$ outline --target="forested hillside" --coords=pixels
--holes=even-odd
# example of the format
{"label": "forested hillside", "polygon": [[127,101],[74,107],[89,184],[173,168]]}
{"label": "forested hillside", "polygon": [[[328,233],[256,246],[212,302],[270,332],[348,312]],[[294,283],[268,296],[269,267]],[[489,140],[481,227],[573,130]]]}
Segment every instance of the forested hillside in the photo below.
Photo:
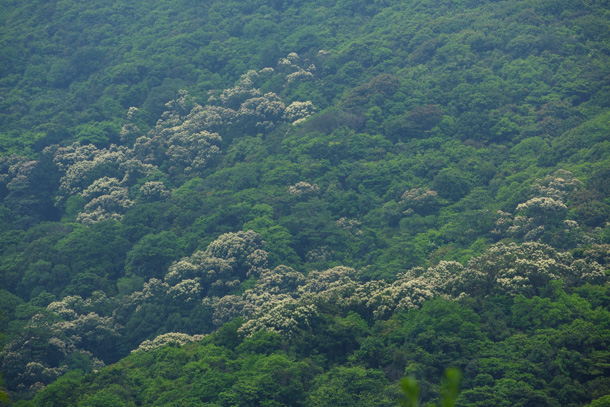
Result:
{"label": "forested hillside", "polygon": [[456,366],[463,376],[457,406],[610,406],[610,2],[606,0],[339,0],[144,1],[4,0],[0,5],[0,214],[0,406],[321,406],[396,406],[404,395],[398,382],[406,376],[418,380],[422,404],[438,402],[444,369]]}

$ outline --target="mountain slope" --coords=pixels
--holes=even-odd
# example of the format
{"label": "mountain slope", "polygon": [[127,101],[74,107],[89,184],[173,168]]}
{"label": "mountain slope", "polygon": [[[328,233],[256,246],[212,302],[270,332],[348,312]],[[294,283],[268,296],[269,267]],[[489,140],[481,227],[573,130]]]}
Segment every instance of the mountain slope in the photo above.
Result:
{"label": "mountain slope", "polygon": [[[6,2],[0,6],[2,65],[0,73],[0,192],[2,220],[0,243],[0,331],[5,333],[0,363],[11,396],[37,404],[92,405],[103,403],[149,404],[152,398],[179,397],[158,383],[175,379],[189,390],[200,377],[190,372],[189,362],[210,365],[213,395],[190,394],[192,405],[322,405],[333,397],[336,405],[391,405],[397,398],[395,383],[403,374],[417,375],[426,401],[433,399],[441,371],[453,364],[464,371],[464,405],[583,405],[608,394],[607,342],[610,189],[609,22],[607,2],[505,1],[327,1],[115,2],[97,1],[82,3],[68,1]],[[175,371],[122,383],[120,379],[167,356],[181,361]],[[201,340],[200,335],[210,335],[203,343],[128,354],[137,348]],[[267,375],[285,380],[286,388],[266,388]],[[201,355],[217,351],[225,356],[217,365]],[[102,382],[130,389],[112,395]],[[103,370],[81,378],[69,372]]]}

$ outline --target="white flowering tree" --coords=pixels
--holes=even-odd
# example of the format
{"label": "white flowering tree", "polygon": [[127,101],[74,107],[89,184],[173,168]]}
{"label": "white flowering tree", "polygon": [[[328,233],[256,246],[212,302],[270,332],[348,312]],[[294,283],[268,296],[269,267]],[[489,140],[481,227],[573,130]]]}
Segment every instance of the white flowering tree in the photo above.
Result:
{"label": "white flowering tree", "polygon": [[301,101],[296,101],[287,106],[282,117],[287,121],[292,123],[296,125],[302,122],[315,113],[315,107],[311,101],[299,102]]}
{"label": "white flowering tree", "polygon": [[183,345],[192,342],[196,342],[202,340],[204,337],[204,335],[189,335],[182,333],[171,332],[169,333],[163,334],[156,337],[152,340],[143,341],[137,349],[132,350],[132,352],[139,352],[143,351],[145,352],[153,350],[166,345],[171,344]]}
{"label": "white flowering tree", "polygon": [[[426,301],[439,297],[455,299],[467,296],[488,296],[499,294],[534,296],[552,280],[561,280],[566,285],[574,286],[589,283],[599,284],[607,280],[603,267],[592,259],[574,259],[570,253],[560,252],[547,245],[531,242],[522,244],[499,244],[492,247],[482,255],[471,260],[466,267],[457,262],[443,261],[435,266],[427,268],[418,267],[401,274],[394,282],[378,281],[360,282],[354,269],[341,266],[322,271],[312,271],[305,277],[289,268],[283,268],[263,273],[256,287],[239,296],[226,297],[209,304],[217,309],[219,321],[225,322],[237,316],[245,316],[250,318],[241,331],[249,335],[260,330],[271,330],[289,336],[302,329],[311,329],[313,322],[320,312],[343,313],[355,311],[376,319],[386,319],[396,312],[408,309],[420,308]],[[286,283],[286,290],[278,289]]]}
{"label": "white flowering tree", "polygon": [[12,341],[7,344],[0,355],[0,364],[7,375],[9,387],[23,394],[34,393],[72,368],[97,370],[104,366],[104,359],[114,360],[117,355],[116,343],[121,337],[122,327],[114,321],[113,316],[102,316],[92,310],[102,310],[111,308],[110,300],[97,291],[91,298],[85,300],[79,296],[69,296],[60,301],[49,304],[45,310],[32,316],[24,328]]}
{"label": "white flowering tree", "polygon": [[141,201],[148,202],[155,202],[162,201],[168,198],[171,194],[171,193],[162,181],[148,181],[143,184],[139,189],[139,197]]}
{"label": "white flowering tree", "polygon": [[[552,174],[537,180],[530,189],[530,197],[516,206],[514,214],[498,210],[495,226],[491,233],[499,237],[511,237],[521,239],[525,241],[541,241],[546,232],[552,231],[556,233],[564,234],[579,228],[578,222],[566,218],[568,214],[567,200],[570,195],[582,187],[582,183],[568,171],[560,169]],[[581,232],[577,239],[579,243],[591,243],[590,238]]]}
{"label": "white flowering tree", "polygon": [[401,196],[399,204],[400,204],[404,214],[409,214],[414,212],[422,214],[429,214],[435,212],[442,204],[443,200],[439,197],[437,192],[426,188],[414,188],[404,192]]}
{"label": "white flowering tree", "polygon": [[568,252],[560,252],[548,245],[532,242],[527,242],[519,245],[515,243],[507,244],[499,243],[488,249],[484,254],[469,261],[468,265],[455,282],[454,294],[459,294],[463,292],[470,295],[487,296],[501,293],[534,295],[551,280],[562,280],[566,285],[573,286],[589,283],[598,284],[606,279],[603,267],[595,261],[585,261],[581,259],[576,259]]}
{"label": "white flowering tree", "polygon": [[[77,217],[78,221],[88,224],[110,219],[120,220],[126,210],[132,206],[138,194],[144,201],[168,198],[170,190],[156,181],[146,182],[139,191],[130,193],[129,188],[161,167],[171,177],[194,176],[209,166],[220,153],[221,138],[218,132],[231,133],[252,128],[264,132],[279,122],[297,123],[312,115],[316,109],[310,101],[294,101],[287,107],[278,95],[272,92],[263,93],[259,88],[262,81],[278,72],[285,75],[288,83],[312,79],[315,65],[303,66],[305,62],[296,53],[291,53],[279,63],[277,72],[272,68],[246,72],[235,85],[210,96],[205,107],[199,104],[184,90],[180,91],[177,98],[166,103],[167,109],[152,129],[145,135],[132,123],[137,108],[130,108],[127,113],[127,121],[121,132],[121,139],[134,144],[100,149],[91,144],[83,145],[77,143],[64,147],[49,147],[45,151],[53,154],[53,161],[61,174],[60,187],[56,198],[58,206],[62,207],[70,196],[80,195],[84,200],[84,209]],[[28,175],[37,162],[12,159],[14,163],[5,160],[6,173],[3,177],[11,189],[28,182]]]}
{"label": "white flowering tree", "polygon": [[78,215],[77,220],[83,223],[88,224],[110,219],[120,220],[127,209],[131,208],[135,203],[130,199],[128,188],[139,179],[152,173],[156,169],[153,165],[144,163],[133,157],[133,151],[126,147],[111,146],[107,149],[98,149],[92,145],[82,145],[75,143],[66,147],[55,148],[54,161],[62,175],[56,201],[56,206],[63,206],[69,197],[79,195],[85,201],[84,210]]}
{"label": "white flowering tree", "polygon": [[306,198],[318,195],[321,189],[315,183],[313,184],[304,181],[300,181],[295,184],[290,186],[287,191],[291,195],[298,197],[302,197]]}
{"label": "white flowering tree", "polygon": [[291,52],[286,57],[279,60],[277,66],[278,71],[285,73],[286,75],[285,79],[287,84],[290,84],[314,80],[314,73],[316,70],[316,66],[305,59],[301,58],[296,52]]}
{"label": "white flowering tree", "polygon": [[[177,307],[181,311],[198,307],[203,303],[204,307],[213,310],[218,307],[224,307],[231,316],[241,315],[243,306],[233,304],[243,300],[226,295],[235,289],[248,278],[254,278],[267,272],[267,253],[262,249],[264,242],[258,233],[250,231],[222,234],[206,248],[171,264],[162,280],[154,278],[145,283],[142,290],[133,293],[124,299],[118,312],[121,316],[119,320],[128,320],[132,314],[147,304]],[[216,315],[217,321],[226,319],[221,313]],[[240,311],[231,311],[235,307]]]}
{"label": "white flowering tree", "polygon": [[317,307],[313,304],[301,301],[296,301],[292,299],[286,299],[278,301],[271,302],[264,305],[259,309],[257,313],[240,328],[240,331],[249,336],[260,330],[276,332],[281,334],[286,337],[290,337],[295,334],[298,330],[306,330],[310,328],[312,320],[318,315]]}

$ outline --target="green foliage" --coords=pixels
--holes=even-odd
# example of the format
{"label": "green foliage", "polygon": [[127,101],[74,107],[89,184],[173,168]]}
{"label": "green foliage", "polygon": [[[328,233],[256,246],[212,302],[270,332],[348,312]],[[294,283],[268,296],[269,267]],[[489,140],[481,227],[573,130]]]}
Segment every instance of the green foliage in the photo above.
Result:
{"label": "green foliage", "polygon": [[[455,402],[459,394],[459,390],[462,374],[460,370],[455,368],[446,368],[442,382],[440,402],[440,407],[451,407],[455,406]],[[412,377],[407,377],[400,380],[401,397],[398,403],[402,406],[409,407],[415,407],[419,406],[419,387],[416,379]],[[427,404],[431,406],[436,406],[433,404]]]}
{"label": "green foliage", "polygon": [[419,387],[415,378],[411,377],[407,377],[400,380],[401,399],[399,401],[400,405],[407,407],[415,407],[419,406]]}
{"label": "green foliage", "polygon": [[595,400],[590,404],[587,406],[592,407],[605,407],[610,405],[610,395],[606,396],[604,396],[600,398]]}
{"label": "green foliage", "polygon": [[395,404],[383,394],[379,390],[387,385],[386,378],[380,372],[359,367],[338,367],[331,370],[327,373],[319,376],[313,384],[314,387],[309,397],[307,404],[308,406],[317,407],[328,405],[345,406],[389,406]]}
{"label": "green foliage", "polygon": [[[417,377],[419,396],[411,378],[402,383],[410,404],[471,405],[605,405],[610,390],[608,292],[610,198],[610,33],[606,1],[466,1],[322,0],[110,2],[106,0],[36,2],[5,1],[0,7],[0,279],[0,330],[5,333],[0,362],[11,398],[23,405],[394,406],[400,377]],[[165,333],[184,339],[158,349],[129,352]],[[460,396],[455,392],[455,372],[438,387],[438,377],[447,366],[457,366],[464,374]]]}
{"label": "green foliage", "polygon": [[[85,376],[72,374],[61,378],[25,405],[95,405],[102,403],[165,405],[170,402],[186,406],[194,400],[215,405],[332,405],[392,406],[399,400],[402,405],[484,405],[491,402],[525,405],[533,400],[537,402],[556,400],[564,405],[579,405],[577,400],[598,398],[593,403],[602,403],[607,392],[607,341],[610,317],[607,309],[591,309],[586,300],[575,294],[568,295],[558,284],[550,284],[545,297],[521,298],[500,297],[457,302],[439,300],[427,301],[422,307],[376,323],[370,330],[364,319],[353,312],[344,317],[325,313],[321,319],[327,321],[298,337],[287,338],[278,333],[261,331],[247,338],[239,332],[243,322],[237,321],[227,324],[201,342],[181,346],[170,344],[158,349],[137,351],[115,365]],[[523,318],[525,307],[542,309],[544,303],[544,309],[560,309],[554,321]],[[348,361],[336,357],[337,347],[316,345],[341,340],[350,356]],[[585,389],[595,389],[589,397],[584,395]],[[460,366],[460,369],[444,369],[446,365]],[[439,387],[438,378],[444,370],[444,377]],[[506,323],[498,333],[498,323],[502,321]],[[411,375],[396,383],[406,373]]]}
{"label": "green foliage", "polygon": [[177,237],[173,232],[164,231],[157,234],[148,234],[142,237],[131,249],[126,256],[125,272],[129,275],[133,275],[143,277],[160,277],[175,258],[179,258]]}

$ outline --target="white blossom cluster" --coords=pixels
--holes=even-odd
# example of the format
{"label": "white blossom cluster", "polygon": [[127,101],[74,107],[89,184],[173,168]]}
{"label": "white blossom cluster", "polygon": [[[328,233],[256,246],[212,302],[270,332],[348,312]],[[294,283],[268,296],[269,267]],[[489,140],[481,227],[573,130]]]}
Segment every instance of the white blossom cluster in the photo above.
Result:
{"label": "white blossom cluster", "polygon": [[523,212],[533,217],[542,217],[549,214],[558,213],[562,213],[567,211],[567,206],[562,202],[553,198],[547,197],[535,197],[523,203],[519,204],[516,208],[518,212]]}
{"label": "white blossom cluster", "polygon": [[[532,242],[521,244],[499,244],[492,247],[483,255],[472,259],[466,267],[457,262],[445,261],[426,269],[418,267],[399,275],[396,281],[390,283],[382,280],[362,283],[357,280],[357,272],[350,268],[338,266],[324,271],[312,271],[306,277],[290,268],[264,273],[256,287],[239,296],[226,297],[209,304],[217,310],[220,321],[226,321],[236,316],[245,316],[251,318],[241,330],[248,335],[260,330],[271,330],[290,336],[298,329],[308,329],[312,318],[316,317],[320,306],[330,305],[346,310],[354,310],[379,318],[387,318],[397,311],[420,307],[425,301],[439,296],[450,299],[473,295],[515,294],[536,295],[539,289],[552,280],[561,280],[567,285],[576,285],[588,283],[601,283],[607,279],[602,266],[593,260],[575,260],[570,253],[559,252],[547,245]],[[610,252],[605,248],[599,252],[610,259]],[[281,288],[287,282],[291,283]]]}
{"label": "white blossom cluster", "polygon": [[186,131],[178,128],[174,134],[169,139],[169,147],[166,153],[172,166],[178,168],[188,174],[205,168],[211,158],[219,154],[220,150],[217,145],[221,141],[220,136],[216,133],[210,133],[204,130],[197,133]]}
{"label": "white blossom cluster", "polygon": [[269,77],[274,74],[275,71],[274,68],[270,67],[265,67],[258,72],[260,78],[261,77]]}
{"label": "white blossom cluster", "polygon": [[592,246],[583,252],[584,258],[589,262],[594,261],[607,267],[610,268],[610,244],[593,244]]}
{"label": "white blossom cluster", "polygon": [[[192,305],[200,304],[209,309],[217,326],[237,317],[249,318],[240,331],[247,335],[263,330],[273,331],[289,337],[303,330],[311,329],[322,311],[329,308],[345,311],[354,310],[378,319],[384,319],[401,310],[419,308],[424,302],[436,297],[454,299],[469,296],[518,295],[535,296],[550,280],[561,280],[566,285],[572,286],[589,283],[602,284],[608,280],[603,265],[610,264],[610,245],[598,245],[585,252],[583,259],[575,259],[571,253],[558,251],[550,246],[533,242],[494,245],[482,255],[471,259],[466,267],[456,262],[444,261],[430,268],[417,267],[400,274],[395,281],[359,281],[357,271],[348,267],[339,266],[319,271],[312,271],[307,275],[286,266],[279,266],[271,270],[266,267],[266,253],[261,249],[264,243],[258,234],[248,231],[222,235],[205,249],[175,263],[169,268],[164,280],[152,279],[145,283],[142,290],[125,297],[119,307],[114,306],[102,293],[96,293],[89,299],[71,295],[47,306],[48,315],[38,314],[33,317],[21,336],[7,345],[0,357],[1,368],[21,381],[25,389],[43,385],[54,379],[63,372],[63,365],[46,363],[28,349],[30,341],[40,341],[45,344],[44,354],[55,360],[64,360],[77,352],[92,360],[95,366],[101,366],[101,362],[95,358],[95,348],[106,346],[120,336],[124,328],[116,322],[135,312],[146,303],[165,304],[167,300]],[[143,343],[137,350],[146,351],[170,343],[180,344],[201,340],[203,336],[178,333],[168,333]],[[255,286],[238,294],[228,292],[249,277],[257,277]],[[113,310],[109,316],[96,313],[99,309]]]}
{"label": "white blossom cluster", "polygon": [[[210,131],[211,126],[210,119],[218,119],[219,123],[224,123],[232,117],[221,116],[220,113],[226,113],[226,109],[205,109],[193,101],[186,91],[181,91],[178,98],[165,104],[170,109],[163,113],[162,117],[148,135],[138,138],[134,146],[134,155],[145,162],[159,164],[164,160],[168,160],[170,165],[170,174],[191,173],[205,168],[211,159],[220,153],[219,145],[222,140],[217,133]],[[193,104],[192,110],[187,108]]]}
{"label": "white blossom cluster", "polygon": [[35,210],[36,200],[32,193],[33,188],[35,188],[39,162],[26,157],[12,155],[0,157],[0,189],[5,190],[6,195],[3,204],[10,212],[6,212],[2,211],[2,215],[6,216],[10,214],[19,216],[23,214],[29,216]]}
{"label": "white blossom cluster", "polygon": [[579,188],[583,185],[581,181],[574,177],[573,173],[559,168],[553,175],[548,175],[543,179],[538,179],[532,187],[532,190],[537,197],[546,197],[555,199],[555,200],[563,202],[569,194]]}
{"label": "white blossom cluster", "polygon": [[[309,71],[303,70],[304,69],[300,69],[297,71],[287,75],[286,79],[288,83],[296,82],[300,82],[314,79],[314,75]],[[312,66],[308,69],[316,68]]]}
{"label": "white blossom cluster", "polygon": [[298,289],[301,294],[318,294],[323,292],[328,293],[336,293],[337,296],[344,296],[353,290],[352,284],[356,278],[356,271],[352,268],[342,266],[338,266],[324,271],[311,271],[308,275],[305,284]]}
{"label": "white blossom cluster", "polygon": [[[245,262],[248,258],[265,244],[260,235],[250,230],[245,232],[227,233],[222,235],[217,239],[209,244],[205,251],[205,255],[210,257],[225,258],[233,263],[240,262]],[[266,258],[259,260],[266,262]]]}
{"label": "white blossom cluster", "polygon": [[298,297],[297,288],[305,283],[305,276],[291,268],[286,266],[279,266],[272,270],[265,269],[259,277],[255,288],[248,290],[241,296],[229,295],[220,298],[210,299],[204,299],[204,304],[213,309],[213,318],[215,324],[220,325],[231,320],[236,317],[241,316],[249,316],[254,314],[264,306],[275,302],[282,301],[293,300]]}
{"label": "white blossom cluster", "polygon": [[92,223],[109,219],[121,219],[123,213],[135,204],[129,197],[128,187],[139,178],[149,175],[156,168],[152,165],[144,163],[133,157],[132,150],[127,147],[120,147],[113,145],[106,149],[98,149],[92,145],[81,146],[78,142],[69,146],[56,148],[54,152],[54,162],[63,174],[60,182],[59,193],[56,199],[57,206],[63,204],[69,196],[79,194],[87,201],[84,211],[78,215],[77,220],[83,223]]}
{"label": "white blossom cluster", "polygon": [[293,102],[286,108],[282,117],[293,124],[296,125],[304,121],[309,117],[315,113],[315,107],[311,101],[300,102],[300,101]]}
{"label": "white blossom cluster", "polygon": [[[195,103],[186,91],[180,91],[179,97],[167,104],[168,109],[148,135],[139,137],[134,145],[134,156],[144,162],[159,165],[164,157],[160,156],[160,152],[167,154],[177,168],[184,168],[185,173],[198,170],[205,166],[214,155],[218,154],[217,146],[221,142],[218,133],[236,124],[251,124],[260,129],[271,129],[276,122],[284,120],[294,123],[312,115],[316,109],[310,101],[294,102],[287,108],[278,95],[272,92],[263,93],[260,89],[261,82],[277,72],[272,68],[264,68],[259,71],[250,70],[241,76],[236,85],[218,92],[211,91],[205,107]],[[306,69],[301,66],[304,62],[296,53],[291,53],[278,64],[278,71],[289,71],[286,81],[291,82],[313,78],[315,67],[311,63]]]}
{"label": "white blossom cluster", "polygon": [[171,332],[157,336],[152,340],[147,340],[141,343],[137,349],[133,350],[132,349],[132,353],[141,351],[145,352],[156,349],[169,344],[176,344],[181,346],[191,342],[195,342],[200,341],[206,336],[202,335],[190,335],[182,333]]}
{"label": "white blossom cluster", "polygon": [[436,191],[430,190],[426,188],[414,188],[404,192],[401,197],[401,201],[415,204],[419,204],[424,203],[437,197],[438,197],[438,193]]}
{"label": "white blossom cluster", "polygon": [[317,309],[315,305],[297,301],[290,299],[283,300],[267,303],[261,308],[254,318],[247,321],[239,330],[247,335],[251,335],[256,332],[261,330],[277,332],[287,337],[291,336],[299,330],[309,329],[311,319],[318,315]]}
{"label": "white blossom cluster", "polygon": [[404,192],[401,196],[399,204],[404,208],[405,213],[408,213],[428,208],[434,208],[440,204],[440,199],[437,192],[426,188],[414,188]]}
{"label": "white blossom cluster", "polygon": [[141,186],[139,190],[139,194],[142,199],[147,202],[152,202],[164,200],[168,198],[171,194],[163,182],[159,181],[148,181]]}
{"label": "white blossom cluster", "polygon": [[102,154],[100,150],[92,144],[82,145],[79,143],[75,143],[66,147],[60,147],[50,146],[45,148],[50,152],[54,149],[54,161],[61,172],[66,173],[69,169],[71,167],[77,163],[83,161],[93,161],[98,156]]}
{"label": "white blossom cluster", "polygon": [[89,201],[84,207],[84,211],[77,216],[77,220],[85,224],[89,224],[108,219],[120,219],[120,215],[135,204],[129,199],[127,187],[121,185],[117,178],[102,177],[94,182],[80,194]]}
{"label": "white blossom cluster", "polygon": [[103,292],[95,291],[90,298],[84,299],[80,296],[77,295],[64,297],[61,301],[56,301],[51,303],[47,306],[47,310],[51,311],[66,320],[74,320],[78,315],[90,313],[99,308],[106,308],[110,302],[110,301]]}
{"label": "white blossom cluster", "polygon": [[502,236],[507,235],[508,230],[513,224],[515,220],[514,219],[512,214],[501,210],[496,211],[496,217],[495,226],[491,233],[495,235]]}
{"label": "white blossom cluster", "polygon": [[378,318],[386,317],[392,314],[395,310],[404,309],[419,308],[424,301],[431,299],[439,295],[439,292],[432,286],[422,279],[413,279],[393,284],[373,293],[373,297],[366,302],[368,306],[375,304],[373,311],[373,315]]}
{"label": "white blossom cluster", "polygon": [[[194,301],[201,298],[201,295],[203,290],[200,283],[201,279],[196,278],[194,279],[184,279],[179,281],[175,284],[169,288],[168,293],[172,298],[181,302],[188,303],[186,302]],[[239,284],[234,280],[230,282],[229,287],[234,287]]]}
{"label": "white blossom cluster", "polygon": [[32,174],[38,162],[27,158],[14,155],[9,156],[4,156],[0,157],[0,184],[4,184],[9,191],[28,188],[32,180]]}
{"label": "white blossom cluster", "polygon": [[[271,129],[279,122],[299,123],[316,112],[312,101],[294,101],[288,106],[273,92],[263,93],[260,88],[263,82],[279,72],[290,83],[313,79],[314,65],[302,59],[295,53],[291,53],[279,62],[277,71],[272,68],[246,72],[234,86],[210,95],[205,107],[196,103],[186,90],[180,91],[177,98],[166,103],[167,109],[152,129],[145,136],[133,121],[139,110],[134,107],[129,108],[120,135],[123,146],[111,145],[106,148],[98,148],[92,144],[84,145],[77,143],[65,147],[48,146],[43,153],[53,155],[53,160],[61,174],[60,186],[55,200],[58,207],[64,205],[69,197],[79,194],[85,198],[85,208],[76,219],[83,223],[93,223],[109,219],[120,219],[138,195],[145,201],[166,198],[169,194],[164,185],[150,184],[143,186],[140,191],[130,191],[131,187],[163,166],[172,177],[197,173],[207,167],[220,153],[221,138],[219,133],[227,130],[232,126],[253,127],[263,131]],[[31,176],[39,162],[21,157],[1,157],[0,162],[0,181],[10,191],[26,191],[32,182]],[[113,178],[112,189],[108,183],[106,193],[93,196],[92,188],[98,190],[103,183],[107,183]]]}
{"label": "white blossom cluster", "polygon": [[288,188],[288,193],[300,197],[307,197],[316,195],[320,192],[320,188],[315,183],[313,184],[304,181],[300,181],[293,185]]}
{"label": "white blossom cluster", "polygon": [[243,120],[251,120],[255,122],[255,126],[259,128],[268,129],[272,128],[276,122],[280,120],[285,109],[285,105],[277,95],[271,91],[259,97],[255,97],[248,99],[242,103],[237,113],[237,117]]}
{"label": "white blossom cluster", "polygon": [[298,287],[305,284],[305,276],[301,273],[288,266],[281,265],[271,270],[266,270],[262,272],[257,281],[257,291],[264,293],[279,294],[288,294],[295,293]]}
{"label": "white blossom cluster", "polygon": [[455,282],[454,294],[458,291],[478,295],[492,295],[496,293],[520,294],[535,295],[536,290],[552,280],[561,280],[566,284],[571,286],[588,283],[599,284],[605,280],[604,268],[598,262],[579,259],[575,260],[569,252],[559,252],[550,246],[534,242],[527,242],[520,245],[515,243],[507,244],[500,243],[493,246],[482,255],[470,260],[468,265]]}
{"label": "white blossom cluster", "polygon": [[[99,149],[93,145],[82,145],[78,143],[65,147],[50,146],[46,151],[54,153],[54,161],[62,175],[57,202],[58,206],[63,204],[70,195],[81,194],[87,201],[85,209],[77,219],[85,224],[107,219],[120,219],[125,210],[133,205],[128,188],[134,185],[138,180],[151,174],[161,163],[168,162],[170,175],[195,173],[206,167],[212,159],[220,153],[219,145],[222,138],[210,129],[231,124],[237,114],[234,110],[216,106],[209,106],[205,108],[193,102],[186,91],[181,91],[178,98],[167,103],[168,111],[164,112],[154,128],[145,136],[139,135],[139,129],[129,122],[123,130],[123,138],[137,132],[139,136],[132,147],[111,145],[108,149]],[[150,200],[167,197],[170,193],[163,184],[151,182],[143,185],[139,191],[144,200]],[[270,94],[266,96],[274,101],[266,106],[263,100],[251,106],[262,114],[280,116],[284,108],[273,105],[280,102]],[[127,115],[130,121],[137,109],[131,107]],[[103,194],[98,193],[104,188],[107,193]]]}
{"label": "white blossom cluster", "polygon": [[[189,110],[193,103],[186,92],[181,92],[178,98],[166,104],[169,109],[148,135],[138,137],[133,147],[111,145],[108,149],[99,149],[93,145],[82,145],[75,143],[66,147],[49,147],[46,151],[54,153],[54,161],[62,174],[57,201],[58,206],[63,204],[70,195],[81,194],[87,201],[83,212],[78,216],[77,220],[84,223],[92,223],[108,219],[121,219],[123,213],[134,204],[129,195],[129,188],[140,179],[149,175],[164,161],[168,161],[170,174],[195,172],[205,168],[213,157],[219,154],[220,135],[206,130],[211,119],[223,123],[228,119],[219,115],[227,109],[211,108],[205,111],[198,105]],[[153,183],[141,187],[141,195],[148,200],[166,197],[170,194],[163,184]],[[135,114],[134,108],[128,111],[128,118]],[[135,127],[131,126],[128,130],[134,132]]]}
{"label": "white blossom cluster", "polygon": [[101,344],[101,342],[112,342],[121,336],[122,326],[116,323],[114,319],[110,316],[100,316],[94,310],[106,308],[104,304],[110,302],[102,292],[96,292],[91,298],[84,300],[79,296],[72,296],[66,297],[60,301],[51,303],[47,308],[50,311],[58,312],[62,316],[62,320],[51,325],[51,330],[56,333],[66,337],[72,347],[83,348],[94,353],[96,346]]}
{"label": "white blossom cluster", "polygon": [[[89,360],[94,370],[100,369],[105,364],[94,355],[102,348],[111,346],[120,338],[123,327],[116,323],[111,316],[101,316],[92,310],[108,308],[108,300],[101,292],[95,292],[90,299],[85,300],[78,296],[69,296],[48,306],[46,312],[35,314],[16,338],[7,344],[0,355],[0,367],[16,383],[12,387],[23,393],[34,392],[51,382],[70,369],[70,361]],[[31,346],[36,343],[36,350]]]}
{"label": "white blossom cluster", "polygon": [[[322,271],[312,271],[306,278],[289,268],[286,275],[290,276],[291,286],[299,285],[290,295],[282,290],[274,290],[269,287],[269,280],[244,293],[240,299],[235,296],[229,300],[233,306],[233,312],[237,308],[248,311],[243,316],[250,314],[250,319],[241,329],[248,335],[260,330],[270,330],[290,336],[298,329],[308,329],[312,319],[317,316],[319,307],[329,305],[347,310],[359,310],[379,318],[386,318],[399,309],[419,308],[424,301],[437,296],[449,296],[454,281],[463,268],[458,262],[443,262],[437,266],[428,270],[416,269],[403,274],[395,282],[375,281],[360,283],[357,279],[357,272],[353,269],[341,266]],[[266,298],[265,302],[260,302],[260,298]],[[283,277],[276,280],[285,281]]]}
{"label": "white blossom cluster", "polygon": [[119,174],[121,183],[128,184],[134,182],[139,178],[151,173],[154,167],[144,163],[133,157],[132,151],[128,147],[112,145],[107,149],[98,149],[92,145],[81,146],[78,142],[69,146],[57,148],[54,155],[54,161],[62,174],[59,190],[59,201],[63,202],[68,196],[81,192],[90,185],[91,180],[114,174]]}
{"label": "white blossom cluster", "polygon": [[358,236],[362,234],[362,230],[360,230],[361,222],[354,219],[350,219],[343,217],[336,221],[337,226],[355,236]]}
{"label": "white blossom cluster", "polygon": [[141,291],[137,291],[123,298],[119,307],[114,310],[113,315],[118,320],[124,320],[129,317],[129,315],[140,310],[144,304],[151,303],[162,303],[166,301],[170,287],[168,284],[159,279],[152,278],[143,284],[143,287]]}
{"label": "white blossom cluster", "polygon": [[265,244],[260,235],[252,231],[222,234],[204,250],[197,251],[192,255],[175,262],[170,266],[163,280],[151,279],[145,283],[142,290],[131,294],[124,303],[124,309],[120,312],[128,313],[149,302],[163,302],[168,300],[180,303],[196,303],[202,301],[208,296],[208,306],[215,307],[218,301],[210,298],[215,296],[221,298],[237,287],[246,279],[267,272],[267,253],[262,248]]}
{"label": "white blossom cluster", "polygon": [[237,317],[248,316],[252,314],[256,309],[252,304],[241,296],[235,295],[226,295],[222,297],[205,297],[202,301],[202,305],[212,313],[213,322],[216,326],[220,326],[225,323],[230,321]]}
{"label": "white blossom cluster", "polygon": [[[568,211],[565,201],[569,194],[581,186],[582,182],[575,178],[571,172],[560,169],[552,175],[548,175],[543,179],[538,179],[531,188],[532,196],[524,202],[518,204],[515,210],[516,214],[498,211],[494,229],[492,233],[500,237],[514,237],[521,238],[526,241],[537,241],[545,231],[545,224],[551,219],[559,220],[558,224],[563,226],[566,231],[580,228],[576,221],[565,219]],[[587,238],[583,234],[582,239]]]}
{"label": "white blossom cluster", "polygon": [[234,87],[226,89],[220,94],[220,99],[225,106],[236,108],[247,99],[259,96],[261,95],[261,91],[254,85],[259,76],[258,72],[251,70],[241,76],[238,82]]}
{"label": "white blossom cluster", "polygon": [[303,59],[295,52],[292,52],[286,56],[288,57],[282,58],[278,61],[278,70],[287,73],[286,80],[288,84],[298,82],[306,81],[315,79],[313,73],[316,69],[315,65]]}
{"label": "white blossom cluster", "polygon": [[[272,92],[263,93],[260,88],[261,83],[278,72],[288,72],[285,80],[289,83],[313,79],[312,71],[316,68],[311,64],[305,69],[298,65],[303,62],[296,53],[292,53],[279,62],[277,71],[269,66],[258,71],[251,70],[242,75],[235,86],[217,92],[212,90],[204,107],[193,102],[184,91],[176,103],[167,106],[169,107],[177,106],[181,108],[190,105],[195,105],[186,118],[179,108],[165,112],[159,124],[166,128],[174,127],[183,121],[198,124],[195,128],[191,127],[187,130],[191,132],[206,130],[211,133],[224,131],[228,126],[237,125],[253,125],[256,129],[267,130],[273,128],[277,122],[286,121],[293,123],[308,117],[314,113],[315,109],[311,102],[295,102],[287,108],[278,95]],[[147,149],[139,148],[144,151]]]}
{"label": "white blossom cluster", "polygon": [[86,225],[90,225],[96,223],[109,220],[118,221],[122,219],[123,215],[113,212],[108,212],[101,208],[97,208],[92,211],[88,211],[82,212],[78,214],[76,219],[77,221]]}
{"label": "white blossom cluster", "polygon": [[278,67],[291,67],[294,69],[298,69],[298,65],[301,59],[299,55],[295,52],[290,52],[285,58],[281,58],[278,62]]}
{"label": "white blossom cluster", "polygon": [[[180,91],[178,97],[166,104],[168,110],[164,112],[154,128],[147,135],[137,137],[130,155],[144,163],[159,165],[165,160],[170,160],[170,172],[187,174],[201,170],[220,152],[219,147],[221,140],[219,133],[234,125],[252,125],[263,130],[271,128],[279,121],[297,122],[313,114],[315,109],[311,102],[294,102],[287,108],[278,95],[272,92],[263,93],[259,87],[262,81],[277,72],[272,68],[265,68],[258,71],[251,70],[242,75],[235,86],[216,92],[212,91],[205,106],[198,105],[184,90]],[[290,74],[295,75],[289,82],[314,77],[310,72],[316,69],[312,64],[305,69],[298,65],[303,63],[296,53],[290,53],[286,59],[288,65],[280,63],[279,66],[291,66]],[[130,123],[124,129],[126,137],[140,131]],[[136,111],[130,108],[128,119],[132,118]]]}

